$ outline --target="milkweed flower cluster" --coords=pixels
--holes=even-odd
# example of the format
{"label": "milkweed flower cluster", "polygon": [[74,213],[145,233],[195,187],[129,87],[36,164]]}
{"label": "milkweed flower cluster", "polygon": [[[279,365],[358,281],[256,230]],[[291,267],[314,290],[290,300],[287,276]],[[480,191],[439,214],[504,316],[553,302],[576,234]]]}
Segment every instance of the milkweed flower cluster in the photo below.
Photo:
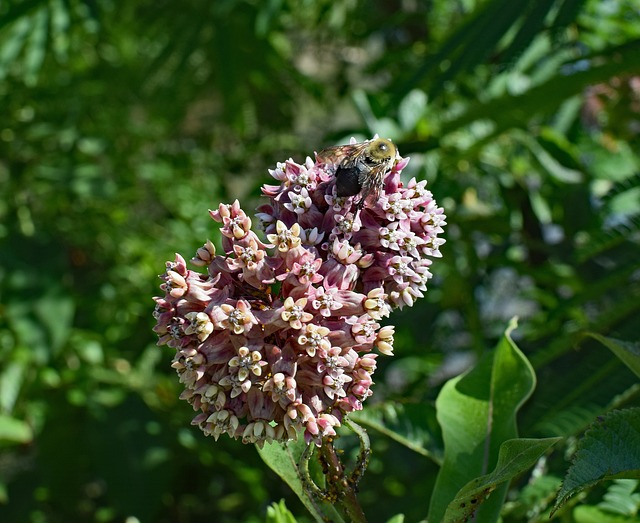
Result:
{"label": "milkweed flower cluster", "polygon": [[400,173],[409,160],[399,158],[385,178],[380,196],[358,209],[354,203],[357,197],[336,197],[334,174],[337,166],[317,158],[299,165],[290,159],[269,172],[279,185],[264,185],[263,192],[270,201],[258,209],[257,217],[267,237],[265,242],[252,230],[252,221],[235,201],[209,213],[221,226],[223,254],[217,254],[214,245],[208,240],[190,261],[196,267],[206,268],[206,273],[188,269],[182,255],[167,263],[161,288],[166,295],[155,298],[158,342],[176,350],[173,364],[185,389],[181,395],[198,413],[192,422],[216,439],[222,434],[261,446],[266,442],[292,440],[303,432],[305,440],[320,444],[322,437],[334,435],[345,414],[362,408],[362,402],[370,395],[378,354],[393,355],[394,327],[379,324],[393,309],[411,305],[425,293],[432,258],[439,257],[445,216],[422,181],[400,182]]}

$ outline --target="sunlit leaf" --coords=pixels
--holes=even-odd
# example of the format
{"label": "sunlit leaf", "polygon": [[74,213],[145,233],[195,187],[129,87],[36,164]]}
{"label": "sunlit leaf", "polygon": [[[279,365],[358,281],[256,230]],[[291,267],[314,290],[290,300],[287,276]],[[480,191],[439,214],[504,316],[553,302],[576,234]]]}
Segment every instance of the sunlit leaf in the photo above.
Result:
{"label": "sunlit leaf", "polygon": [[280,500],[280,503],[272,503],[268,508],[267,506],[266,521],[268,523],[296,523],[296,520],[292,513],[287,508],[284,500]]}
{"label": "sunlit leaf", "polygon": [[340,522],[342,519],[329,502],[316,499],[311,497],[304,488],[300,477],[299,468],[300,459],[307,445],[302,437],[296,441],[285,444],[275,443],[267,444],[261,449],[256,447],[260,456],[267,465],[283,479],[296,494],[309,511],[318,522],[323,522],[325,517],[330,517],[332,521]]}
{"label": "sunlit leaf", "polygon": [[549,438],[540,440],[524,439],[515,439],[506,441],[501,445],[497,463],[492,473],[476,478],[464,486],[456,495],[447,508],[444,520],[448,522],[462,522],[467,521],[483,502],[502,484],[509,481],[533,466],[539,458],[562,438]]}
{"label": "sunlit leaf", "polygon": [[[445,446],[445,458],[437,479],[429,511],[429,520],[441,521],[448,506],[463,486],[479,476],[485,475],[498,462],[499,450],[503,442],[517,437],[515,417],[518,410],[535,388],[535,376],[529,363],[511,339],[510,334],[516,325],[513,320],[495,350],[482,359],[471,371],[446,383],[436,401],[438,420],[441,424]],[[478,517],[491,522],[497,518],[506,492],[507,484],[495,488],[490,499],[479,508]]]}

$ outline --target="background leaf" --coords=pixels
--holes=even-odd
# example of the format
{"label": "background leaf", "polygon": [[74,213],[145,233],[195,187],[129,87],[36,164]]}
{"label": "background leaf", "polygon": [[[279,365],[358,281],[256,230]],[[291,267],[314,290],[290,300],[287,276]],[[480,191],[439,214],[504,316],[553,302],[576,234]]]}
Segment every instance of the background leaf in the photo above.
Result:
{"label": "background leaf", "polygon": [[640,481],[631,479],[619,479],[613,481],[612,485],[608,488],[603,500],[597,506],[603,510],[630,517],[637,515],[640,511],[640,492],[635,492],[640,484]]}
{"label": "background leaf", "polygon": [[14,444],[19,443],[29,443],[33,437],[33,433],[28,424],[20,420],[6,416],[0,415],[0,445],[4,446],[8,443]]}
{"label": "background leaf", "polygon": [[595,333],[589,333],[590,336],[599,341],[608,348],[622,361],[640,378],[640,343],[631,343],[602,336]]}
{"label": "background leaf", "polygon": [[441,463],[442,457],[432,432],[432,421],[435,413],[431,405],[425,404],[390,404],[377,404],[368,409],[350,414],[350,418],[358,423],[374,429],[421,455],[433,459],[436,463]]}
{"label": "background leaf", "polygon": [[576,523],[638,523],[640,518],[634,517],[630,517],[626,515],[615,514],[606,511],[594,506],[578,506],[573,512]]}
{"label": "background leaf", "polygon": [[555,505],[555,511],[572,496],[583,490],[592,486],[598,482],[615,478],[640,478],[640,453],[627,451],[631,448],[640,448],[640,408],[632,408],[623,410],[611,412],[597,421],[585,434],[580,442],[572,465],[567,473]]}

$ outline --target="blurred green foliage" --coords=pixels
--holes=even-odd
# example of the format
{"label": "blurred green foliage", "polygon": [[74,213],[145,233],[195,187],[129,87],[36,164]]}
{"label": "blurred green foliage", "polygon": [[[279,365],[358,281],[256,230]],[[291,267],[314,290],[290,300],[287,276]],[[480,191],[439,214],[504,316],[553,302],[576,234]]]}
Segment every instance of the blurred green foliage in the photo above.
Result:
{"label": "blurred green foliage", "polygon": [[[188,425],[193,414],[178,398],[180,390],[167,350],[156,348],[151,312],[164,262],[179,251],[187,256],[218,232],[206,210],[239,197],[247,211],[258,204],[259,186],[268,180],[267,169],[291,156],[299,161],[325,146],[376,133],[395,140],[403,156],[412,156],[407,173],[425,179],[449,218],[443,259],[433,264],[435,278],[426,299],[396,315],[396,357],[382,361],[368,409],[377,409],[389,427],[403,419],[409,441],[418,433],[431,460],[372,426],[373,459],[361,486],[361,502],[374,523],[401,512],[412,522],[425,516],[442,444],[432,404],[443,382],[466,368],[497,341],[510,317],[519,314],[521,327],[512,334],[535,366],[539,385],[519,417],[521,437],[564,436],[569,456],[573,439],[600,413],[639,403],[638,379],[588,332],[637,343],[640,302],[640,15],[635,0],[373,0],[239,0],[117,3],[109,0],[5,0],[0,11],[0,520],[43,522],[72,521],[264,521],[269,505],[285,497],[289,509],[303,522],[304,507],[261,462],[254,449],[226,439],[215,442]],[[542,481],[514,483],[503,521],[532,521],[548,507],[568,464],[561,450],[551,455]],[[584,502],[596,505],[605,491],[594,490]],[[572,522],[570,504],[563,516]]]}

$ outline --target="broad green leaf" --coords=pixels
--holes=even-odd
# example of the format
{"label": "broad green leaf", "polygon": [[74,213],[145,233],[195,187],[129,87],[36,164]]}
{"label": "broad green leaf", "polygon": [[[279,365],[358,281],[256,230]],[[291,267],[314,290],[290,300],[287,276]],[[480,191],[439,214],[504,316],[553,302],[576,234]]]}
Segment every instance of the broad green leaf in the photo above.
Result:
{"label": "broad green leaf", "polygon": [[[442,428],[445,450],[444,463],[438,475],[429,508],[429,521],[442,521],[449,503],[454,499],[461,488],[475,478],[485,474],[497,463],[501,443],[517,437],[516,412],[532,392],[535,386],[535,375],[529,363],[510,338],[510,333],[517,325],[513,319],[503,337],[494,351],[479,361],[476,367],[467,373],[451,380],[445,384],[436,401],[437,416]],[[480,507],[478,516],[481,521],[496,521],[508,486],[504,484],[496,489],[489,500]]]}
{"label": "broad green leaf", "polygon": [[633,372],[640,378],[640,344],[639,344],[602,336],[596,333],[588,333],[588,335],[600,342],[608,348]]}
{"label": "broad green leaf", "polygon": [[506,441],[501,445],[497,465],[492,473],[477,478],[469,482],[459,491],[454,499],[447,508],[444,521],[466,521],[484,500],[501,485],[506,483],[534,465],[538,459],[556,443],[562,438],[548,438],[546,439],[515,439]]}
{"label": "broad green leaf", "polygon": [[33,439],[33,435],[31,427],[26,422],[9,416],[0,415],[0,443],[4,442],[17,443],[28,443]]}
{"label": "broad green leaf", "polygon": [[640,478],[640,412],[640,408],[630,408],[611,412],[596,421],[580,441],[573,463],[566,475],[561,489],[556,500],[554,511],[564,504],[571,496],[604,480],[620,478]]}
{"label": "broad green leaf", "polygon": [[284,444],[277,443],[265,444],[262,449],[256,447],[260,456],[267,465],[282,478],[297,495],[313,517],[319,522],[325,521],[325,519],[338,522],[343,520],[332,505],[326,502],[311,498],[305,490],[302,484],[299,473],[299,465],[300,459],[306,447],[304,439],[300,437],[297,441]]}

